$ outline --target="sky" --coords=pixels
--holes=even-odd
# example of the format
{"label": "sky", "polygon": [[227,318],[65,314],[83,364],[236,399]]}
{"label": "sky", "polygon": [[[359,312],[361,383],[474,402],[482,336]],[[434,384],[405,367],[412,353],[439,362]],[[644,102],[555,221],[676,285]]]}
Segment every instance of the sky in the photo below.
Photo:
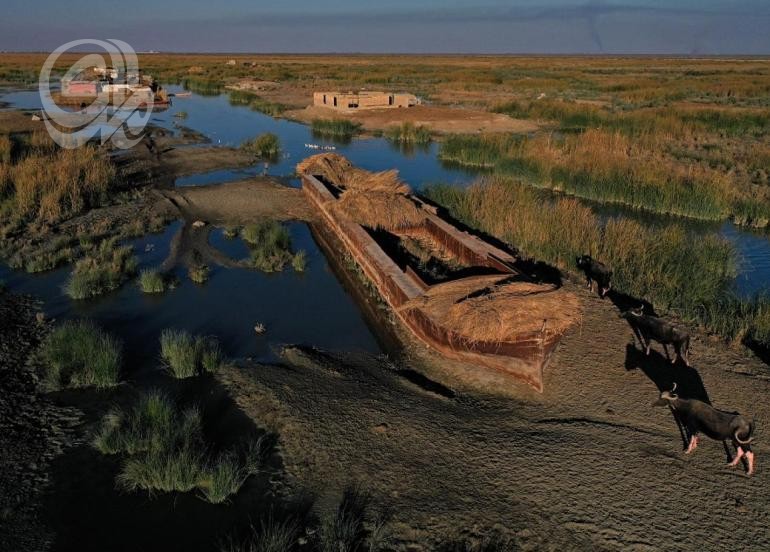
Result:
{"label": "sky", "polygon": [[0,7],[0,50],[25,51],[49,51],[66,42],[80,38],[122,39],[138,51],[223,52],[276,53],[280,52],[441,53],[651,54],[720,55],[743,54],[770,55],[770,0],[391,0],[387,1],[349,0],[157,0],[2,0]]}

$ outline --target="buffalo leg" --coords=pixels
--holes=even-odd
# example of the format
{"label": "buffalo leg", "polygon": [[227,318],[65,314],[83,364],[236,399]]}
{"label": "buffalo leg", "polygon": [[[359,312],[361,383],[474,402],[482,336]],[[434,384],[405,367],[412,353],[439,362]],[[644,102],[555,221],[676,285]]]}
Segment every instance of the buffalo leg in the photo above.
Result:
{"label": "buffalo leg", "polygon": [[666,358],[670,360],[670,357],[668,348],[667,344],[664,343],[663,346]]}
{"label": "buffalo leg", "polygon": [[698,444],[698,436],[695,434],[693,434],[690,439],[689,447],[685,450],[685,454],[689,454],[691,453],[697,448]]}
{"label": "buffalo leg", "polygon": [[737,448],[736,454],[732,461],[728,464],[728,466],[733,467],[737,466],[737,465],[741,459],[743,457],[744,453],[743,449],[739,446]]}
{"label": "buffalo leg", "polygon": [[747,474],[749,475],[753,474],[754,470],[754,454],[751,450],[746,453],[746,457],[748,462],[748,470]]}
{"label": "buffalo leg", "polygon": [[680,418],[675,409],[669,405],[669,408],[676,422],[677,426],[679,430],[683,448],[687,445],[689,437],[687,428]]}

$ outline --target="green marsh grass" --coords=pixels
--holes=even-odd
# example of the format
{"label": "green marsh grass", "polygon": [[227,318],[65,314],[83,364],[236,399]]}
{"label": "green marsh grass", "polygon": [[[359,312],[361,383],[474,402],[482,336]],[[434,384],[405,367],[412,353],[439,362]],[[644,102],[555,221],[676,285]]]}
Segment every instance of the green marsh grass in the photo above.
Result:
{"label": "green marsh grass", "polygon": [[167,284],[165,275],[158,268],[148,268],[150,269],[145,269],[140,272],[138,282],[143,293],[153,294],[156,293],[162,293],[166,290]]}
{"label": "green marsh grass", "polygon": [[101,388],[113,386],[118,384],[122,356],[120,343],[89,321],[67,321],[53,329],[41,345],[41,357],[43,362],[45,380],[53,388],[94,386]]}
{"label": "green marsh grass", "polygon": [[390,126],[384,133],[385,137],[389,140],[393,142],[405,144],[423,145],[428,144],[432,141],[432,133],[428,127],[416,125],[410,122],[405,122],[398,126]]}
{"label": "green marsh grass", "polygon": [[211,271],[209,266],[205,264],[194,264],[188,268],[188,275],[191,280],[197,284],[201,285],[207,282],[210,276]]}
{"label": "green marsh grass", "polygon": [[128,491],[146,490],[151,494],[157,491],[164,492],[187,492],[196,488],[205,472],[205,455],[188,447],[175,450],[165,450],[128,458],[117,477],[117,484],[119,488]]}
{"label": "green marsh grass", "polygon": [[307,265],[307,255],[304,250],[300,250],[293,256],[291,261],[293,269],[297,272],[305,272]]}
{"label": "green marsh grass", "polygon": [[165,394],[156,389],[142,394],[130,408],[114,408],[102,419],[102,423],[92,442],[94,448],[107,455],[123,455],[125,459],[117,478],[118,487],[127,491],[170,492],[188,492],[196,489],[203,499],[213,504],[221,504],[237,493],[247,478],[258,473],[263,457],[254,451],[262,451],[261,440],[250,441],[244,450],[247,455],[242,457],[231,450],[212,455],[204,439],[201,411],[194,406],[183,409]]}
{"label": "green marsh grass", "polygon": [[161,357],[169,373],[174,377],[179,379],[192,377],[205,373],[213,373],[219,370],[225,359],[218,341],[214,337],[193,336],[187,332],[180,330],[166,329],[161,334],[160,340],[161,348]]}
{"label": "green marsh grass", "polygon": [[241,145],[241,149],[259,158],[269,160],[278,158],[280,151],[280,141],[277,135],[270,133],[264,133],[252,139],[244,141]]}
{"label": "green marsh grass", "polygon": [[312,133],[321,136],[325,136],[346,139],[352,138],[361,131],[361,124],[359,123],[344,119],[333,119],[329,120],[323,119],[315,119],[311,121],[311,127]]}
{"label": "green marsh grass", "polygon": [[257,223],[245,226],[241,231],[241,236],[249,245],[251,252],[251,264],[256,268],[265,272],[274,272],[283,270],[287,263],[292,262],[294,257],[291,251],[291,240],[289,231],[280,223],[272,220],[263,220]]}
{"label": "green marsh grass", "polygon": [[213,504],[220,504],[226,502],[229,498],[237,493],[249,475],[235,455],[229,451],[218,456],[205,470],[202,478],[198,481],[197,486],[205,500]]}
{"label": "green marsh grass", "polygon": [[465,166],[481,168],[494,168],[505,156],[518,141],[519,139],[511,135],[497,134],[487,135],[448,135],[441,144],[438,157],[443,161]]}
{"label": "green marsh grass", "polygon": [[279,117],[288,107],[280,103],[272,102],[263,98],[256,94],[247,91],[237,90],[229,91],[229,101],[231,105],[244,105],[255,111],[263,113],[272,117]]}
{"label": "green marsh grass", "polygon": [[136,273],[138,261],[133,254],[132,246],[117,246],[115,239],[101,241],[98,247],[91,251],[77,262],[65,286],[65,293],[73,299],[82,300],[115,290]]}
{"label": "green marsh grass", "polygon": [[603,203],[613,203],[654,212],[708,220],[721,220],[732,218],[737,223],[763,227],[770,223],[770,198],[748,196],[749,190],[741,191],[725,172],[700,164],[684,164],[665,154],[655,151],[641,140],[633,140],[619,132],[593,129],[574,135],[559,136],[543,134],[530,138],[507,135],[450,136],[442,143],[439,156],[442,160],[465,166],[490,168],[499,174],[516,176],[537,187],[542,187]]}
{"label": "green marsh grass", "polygon": [[180,411],[170,397],[158,390],[152,390],[140,396],[130,409],[114,408],[103,418],[101,427],[93,441],[94,447],[104,454],[124,454],[133,455],[138,453],[163,451],[179,447],[188,448],[199,445],[202,425],[201,414],[197,407],[193,407]]}

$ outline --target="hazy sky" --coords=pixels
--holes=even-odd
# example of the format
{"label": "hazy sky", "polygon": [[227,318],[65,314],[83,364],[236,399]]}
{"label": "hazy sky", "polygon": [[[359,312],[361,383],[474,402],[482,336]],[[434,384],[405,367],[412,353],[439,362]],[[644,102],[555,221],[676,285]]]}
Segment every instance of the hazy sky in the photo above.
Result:
{"label": "hazy sky", "polygon": [[117,38],[127,41],[137,50],[224,52],[468,52],[491,53],[601,53],[770,54],[770,0],[465,0],[395,0],[372,2],[364,0],[280,0],[268,2],[256,0],[45,0],[2,0],[0,7],[0,50],[50,50],[65,42],[81,38]]}

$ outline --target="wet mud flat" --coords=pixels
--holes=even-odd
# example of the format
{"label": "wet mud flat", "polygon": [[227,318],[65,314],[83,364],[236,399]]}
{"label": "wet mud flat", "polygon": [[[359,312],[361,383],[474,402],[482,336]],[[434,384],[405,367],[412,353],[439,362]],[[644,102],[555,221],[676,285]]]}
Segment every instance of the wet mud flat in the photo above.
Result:
{"label": "wet mud flat", "polygon": [[[401,550],[431,550],[450,535],[498,530],[510,534],[523,550],[636,550],[763,549],[770,546],[770,500],[765,493],[770,472],[762,468],[767,448],[762,439],[769,412],[770,379],[766,365],[742,349],[730,349],[697,333],[693,345],[693,368],[672,364],[655,348],[648,357],[633,346],[631,330],[609,298],[603,301],[577,289],[587,304],[583,322],[565,336],[546,371],[545,391],[542,395],[490,373],[465,377],[476,368],[443,361],[416,343],[408,347],[403,358],[393,360],[363,355],[338,355],[300,348],[289,351],[285,366],[254,366],[244,362],[220,375],[225,386],[248,416],[277,433],[288,480],[317,492],[321,503],[353,480],[367,487],[392,515],[391,526]],[[721,443],[705,440],[694,454],[686,457],[675,421],[668,409],[651,407],[661,389],[669,389],[675,380],[682,395],[710,401],[715,407],[754,415],[758,471],[748,478],[742,467],[727,469],[728,453]],[[404,363],[423,374],[423,378],[404,378]]]}
{"label": "wet mud flat", "polygon": [[0,291],[0,550],[42,550],[49,546],[54,536],[43,518],[42,497],[50,481],[50,467],[53,461],[77,439],[77,431],[81,422],[80,412],[74,409],[58,406],[39,389],[37,376],[30,357],[47,330],[48,324],[38,317],[41,305],[34,299]]}

